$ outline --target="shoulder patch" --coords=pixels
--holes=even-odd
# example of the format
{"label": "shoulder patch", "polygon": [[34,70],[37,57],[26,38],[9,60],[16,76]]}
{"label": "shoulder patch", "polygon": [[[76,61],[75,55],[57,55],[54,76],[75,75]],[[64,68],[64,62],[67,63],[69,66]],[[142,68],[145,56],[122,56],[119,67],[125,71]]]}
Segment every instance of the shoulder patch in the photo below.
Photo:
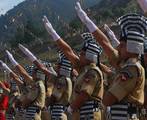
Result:
{"label": "shoulder patch", "polygon": [[129,79],[130,77],[130,79],[134,77],[139,77],[141,73],[139,72],[141,72],[137,65],[130,65],[126,66],[119,72],[126,75],[126,77],[127,75]]}
{"label": "shoulder patch", "polygon": [[66,86],[66,78],[65,77],[61,77],[57,79],[56,84],[57,88],[60,89],[61,89],[61,88]]}
{"label": "shoulder patch", "polygon": [[86,83],[90,82],[90,80],[94,80],[95,79],[96,80],[98,75],[96,74],[98,73],[95,69],[92,69],[88,70],[85,74],[83,78]]}
{"label": "shoulder patch", "polygon": [[132,78],[131,75],[126,72],[122,72],[119,77],[120,77],[120,80],[123,81],[127,81],[127,80]]}

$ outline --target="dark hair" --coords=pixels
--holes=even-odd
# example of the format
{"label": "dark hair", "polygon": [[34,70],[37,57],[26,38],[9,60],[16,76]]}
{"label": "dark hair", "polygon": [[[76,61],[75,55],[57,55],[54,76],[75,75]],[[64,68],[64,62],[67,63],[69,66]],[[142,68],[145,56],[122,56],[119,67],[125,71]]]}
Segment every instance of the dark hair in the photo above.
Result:
{"label": "dark hair", "polygon": [[127,36],[122,34],[121,32],[119,41],[122,41],[127,42]]}

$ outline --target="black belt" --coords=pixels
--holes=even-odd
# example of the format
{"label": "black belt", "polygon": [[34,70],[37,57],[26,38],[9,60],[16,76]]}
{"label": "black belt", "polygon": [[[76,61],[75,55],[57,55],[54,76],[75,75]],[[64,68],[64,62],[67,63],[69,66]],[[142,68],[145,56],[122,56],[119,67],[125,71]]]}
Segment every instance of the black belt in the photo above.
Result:
{"label": "black belt", "polygon": [[32,105],[34,106],[30,106],[26,108],[26,112],[30,110],[31,109],[35,111],[36,113],[40,113],[41,109],[39,106],[38,106]]}
{"label": "black belt", "polygon": [[139,107],[137,105],[130,103],[128,103],[128,114],[132,115],[133,114],[137,114],[138,110]]}
{"label": "black belt", "polygon": [[84,119],[89,120],[93,120],[94,118],[93,119],[94,115],[93,117],[93,112],[99,112],[101,108],[101,102],[100,101],[92,100],[90,101],[86,101],[82,107],[81,105],[80,112],[80,120],[86,120]]}
{"label": "black belt", "polygon": [[98,110],[102,108],[102,105],[100,101],[92,100],[90,101],[86,101],[82,107],[81,105],[80,111],[84,111],[90,109],[95,109],[95,111],[100,111]]}
{"label": "black belt", "polygon": [[117,120],[121,120],[123,116],[124,120],[125,118],[126,120],[129,115],[129,118],[133,118],[138,116],[139,111],[139,107],[137,105],[130,103],[126,101],[122,101],[118,103],[115,103],[115,104],[111,106],[111,115],[112,119],[116,119],[117,117]]}
{"label": "black belt", "polygon": [[64,112],[67,108],[67,106],[60,104],[55,104],[50,106],[50,110],[57,109],[62,109]]}
{"label": "black belt", "polygon": [[64,113],[67,107],[61,104],[55,104],[50,107],[51,112],[51,116],[52,120],[57,120],[55,119],[59,120],[62,119],[62,113]]}

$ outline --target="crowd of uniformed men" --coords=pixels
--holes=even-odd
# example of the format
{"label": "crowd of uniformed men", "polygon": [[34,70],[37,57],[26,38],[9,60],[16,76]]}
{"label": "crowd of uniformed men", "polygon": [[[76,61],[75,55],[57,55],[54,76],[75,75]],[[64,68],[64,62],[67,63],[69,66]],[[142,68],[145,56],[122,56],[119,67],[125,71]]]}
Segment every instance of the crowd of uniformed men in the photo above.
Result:
{"label": "crowd of uniformed men", "polygon": [[[131,13],[124,15],[117,19],[117,22],[121,30],[119,41],[109,27],[105,23],[104,28],[106,35],[97,27],[82,9],[79,2],[77,2],[75,8],[78,16],[82,23],[88,28],[89,32],[81,34],[81,39],[83,39],[83,45],[79,54],[79,55],[59,36],[45,15],[43,18],[43,23],[47,31],[52,37],[52,39],[56,44],[59,49],[59,57],[58,64],[54,66],[48,62],[44,62],[38,59],[27,48],[20,44],[19,45],[20,51],[25,54],[27,59],[32,63],[32,66],[22,67],[15,59],[11,53],[7,50],[6,51],[7,56],[13,67],[11,70],[3,61],[0,61],[0,67],[9,74],[9,80],[0,81],[0,120],[69,120],[67,119],[77,120],[147,120],[147,82],[145,81],[147,73],[147,39],[145,35],[147,31],[147,18],[142,15]],[[103,50],[110,64],[109,67],[103,64],[100,58]],[[104,81],[108,81],[106,85]]]}

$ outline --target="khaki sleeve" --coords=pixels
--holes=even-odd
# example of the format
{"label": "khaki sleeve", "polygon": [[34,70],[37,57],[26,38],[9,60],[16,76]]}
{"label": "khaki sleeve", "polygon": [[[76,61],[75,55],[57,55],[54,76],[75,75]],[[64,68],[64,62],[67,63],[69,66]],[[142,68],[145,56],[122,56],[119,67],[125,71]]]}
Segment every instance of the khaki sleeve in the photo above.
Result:
{"label": "khaki sleeve", "polygon": [[63,76],[62,78],[59,78],[55,84],[53,91],[53,96],[55,96],[58,101],[62,96],[66,88],[66,80]]}
{"label": "khaki sleeve", "polygon": [[37,87],[33,88],[32,89],[29,93],[28,92],[27,99],[28,99],[32,101],[36,99],[39,93],[39,88]]}
{"label": "khaki sleeve", "polygon": [[114,51],[110,57],[109,56],[109,61],[111,65],[114,65],[112,66],[117,67],[117,65],[119,62],[119,56],[118,51],[114,49]]}
{"label": "khaki sleeve", "polygon": [[137,67],[129,66],[131,67],[127,67],[121,71],[119,75],[117,77],[115,81],[112,85],[110,89],[108,91],[116,97],[119,101],[121,100],[129,94],[135,87],[137,80],[138,72],[136,68]]}
{"label": "khaki sleeve", "polygon": [[67,78],[66,81],[67,82],[66,86],[65,95],[64,95],[66,100],[68,100],[69,101],[71,97],[72,93],[72,83],[70,78]]}
{"label": "khaki sleeve", "polygon": [[84,77],[82,81],[83,81],[81,87],[81,91],[83,91],[87,93],[88,95],[92,95],[93,92],[96,84],[97,84],[98,80],[98,74],[96,70],[91,70],[87,72]]}

